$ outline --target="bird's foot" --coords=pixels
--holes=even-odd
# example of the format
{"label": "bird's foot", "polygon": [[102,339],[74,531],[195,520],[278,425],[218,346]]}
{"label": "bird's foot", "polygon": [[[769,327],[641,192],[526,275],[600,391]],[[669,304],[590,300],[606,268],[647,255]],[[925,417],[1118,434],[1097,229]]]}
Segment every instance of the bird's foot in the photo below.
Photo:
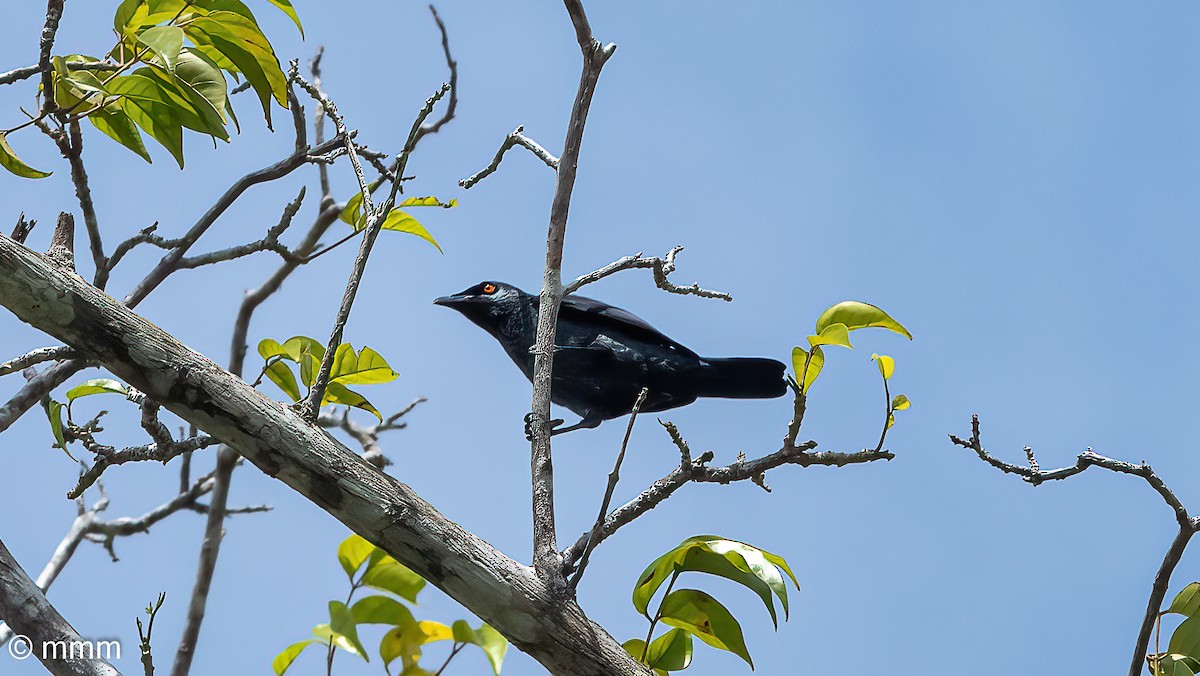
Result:
{"label": "bird's foot", "polygon": [[[534,413],[530,412],[524,418],[524,429],[526,441],[533,441],[533,429]],[[564,419],[554,419],[550,421],[551,435],[556,434],[552,429],[564,423]]]}

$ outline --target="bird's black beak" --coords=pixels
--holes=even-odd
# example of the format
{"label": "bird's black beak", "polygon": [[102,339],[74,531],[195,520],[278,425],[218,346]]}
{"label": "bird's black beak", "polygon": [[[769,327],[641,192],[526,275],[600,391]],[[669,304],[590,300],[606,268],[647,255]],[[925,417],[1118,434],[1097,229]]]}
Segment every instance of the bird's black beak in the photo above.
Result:
{"label": "bird's black beak", "polygon": [[470,301],[472,297],[459,295],[452,295],[440,297],[434,300],[434,304],[447,307],[452,307],[460,306]]}

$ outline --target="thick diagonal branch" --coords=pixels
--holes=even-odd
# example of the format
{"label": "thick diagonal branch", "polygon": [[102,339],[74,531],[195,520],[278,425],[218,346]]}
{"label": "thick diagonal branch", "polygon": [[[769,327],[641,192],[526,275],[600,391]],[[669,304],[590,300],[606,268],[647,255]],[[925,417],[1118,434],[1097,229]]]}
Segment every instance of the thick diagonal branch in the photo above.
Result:
{"label": "thick diagonal branch", "polygon": [[646,673],[603,628],[589,621],[580,608],[522,566],[443,516],[406,485],[377,470],[314,425],[183,344],[77,277],[52,265],[42,256],[0,235],[0,302],[19,318],[78,350],[200,430],[231,445],[247,460],[294,489],[426,579],[502,633],[518,648],[561,676],[602,676]]}

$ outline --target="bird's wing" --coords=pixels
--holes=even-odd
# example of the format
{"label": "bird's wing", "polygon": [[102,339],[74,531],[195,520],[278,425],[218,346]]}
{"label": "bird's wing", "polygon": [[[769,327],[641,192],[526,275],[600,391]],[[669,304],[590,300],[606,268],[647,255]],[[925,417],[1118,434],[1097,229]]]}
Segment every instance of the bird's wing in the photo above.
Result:
{"label": "bird's wing", "polygon": [[586,317],[600,324],[605,324],[651,341],[657,342],[684,355],[699,358],[694,352],[660,332],[643,319],[623,309],[589,298],[570,294],[562,300],[560,312],[569,315],[574,314],[578,317]]}

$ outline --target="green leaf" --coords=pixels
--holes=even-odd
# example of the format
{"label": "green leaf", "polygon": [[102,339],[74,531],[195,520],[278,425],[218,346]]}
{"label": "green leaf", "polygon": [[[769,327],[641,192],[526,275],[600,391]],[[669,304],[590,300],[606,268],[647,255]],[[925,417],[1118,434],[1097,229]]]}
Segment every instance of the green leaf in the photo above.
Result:
{"label": "green leaf", "polygon": [[887,329],[906,337],[912,340],[912,336],[907,329],[893,319],[880,308],[866,303],[855,301],[844,301],[828,308],[821,314],[816,323],[816,334],[820,334],[829,326],[836,323],[844,324],[849,331],[871,327],[878,327]]}
{"label": "green leaf", "polygon": [[[230,138],[224,126],[224,113],[216,108],[188,83],[184,81],[175,73],[156,65],[140,69],[131,74],[131,77],[144,77],[152,81],[160,88],[162,98],[174,111],[183,127],[226,141]],[[194,68],[190,73],[195,76]],[[191,63],[197,62],[192,58]]]}
{"label": "green leaf", "polygon": [[[305,336],[294,336],[286,340],[282,345],[282,354],[286,355],[290,360],[298,363],[302,363],[302,357],[306,354],[310,354],[314,356],[318,362],[324,358],[325,350],[325,345],[315,339]],[[260,354],[262,354],[262,345],[260,342]],[[264,354],[264,359],[268,356]]]}
{"label": "green leaf", "polygon": [[416,603],[417,594],[426,586],[426,581],[421,577],[389,556],[385,556],[368,568],[362,578],[363,583],[368,586],[377,589],[390,592],[411,602]]}
{"label": "green leaf", "polygon": [[343,342],[335,353],[330,375],[331,381],[346,385],[357,384],[375,384],[391,382],[400,375],[391,368],[383,357],[369,347],[364,347],[361,352],[356,354],[351,344]]}
{"label": "green leaf", "polygon": [[1158,656],[1157,665],[1152,670],[1153,676],[1193,676],[1200,671],[1200,661],[1187,655],[1167,653]]}
{"label": "green leaf", "polygon": [[646,644],[645,640],[638,638],[634,638],[628,640],[622,644],[622,647],[632,656],[640,661],[646,649]]}
{"label": "green leaf", "polygon": [[272,667],[275,675],[280,676],[285,673],[302,651],[311,645],[318,644],[322,642],[315,639],[309,639],[292,644],[279,653],[272,661]]}
{"label": "green leaf", "polygon": [[[216,64],[202,53],[191,48],[185,48],[178,57],[178,63],[173,70],[179,81],[193,94],[190,98],[196,108],[207,116],[211,113],[224,124],[227,120],[226,116],[228,91],[226,79]],[[208,108],[204,108],[202,104],[207,104]]]}
{"label": "green leaf", "polygon": [[895,366],[894,360],[891,356],[875,354],[873,353],[871,357],[872,361],[876,361],[879,370],[882,376],[885,380],[889,379],[893,375]]}
{"label": "green leaf", "polygon": [[266,376],[284,392],[294,402],[299,401],[302,397],[294,374],[290,367],[282,360],[275,360],[268,365],[265,369]]}
{"label": "green leaf", "polygon": [[184,30],[176,26],[156,26],[146,29],[137,36],[138,42],[150,48],[153,53],[160,59],[164,66],[170,70],[174,70],[182,49],[184,40]]}
{"label": "green leaf", "polygon": [[[270,103],[272,96],[280,106],[286,109],[286,78],[272,47],[254,21],[236,13],[227,11],[215,11],[206,16],[194,19],[185,29],[186,35],[199,47],[209,45],[235,65],[238,71],[244,74],[259,98],[268,127],[271,123]],[[211,59],[213,55],[209,50],[201,49]]]}
{"label": "green leaf", "polygon": [[668,671],[676,671],[685,669],[691,664],[693,650],[693,643],[691,634],[682,628],[673,629],[651,642],[646,653],[646,664],[653,668]]}
{"label": "green leaf", "polygon": [[893,399],[891,403],[891,408],[895,411],[904,410],[910,408],[911,403],[907,396],[902,394],[898,394]]}
{"label": "green leaf", "polygon": [[811,336],[807,339],[811,347],[815,347],[821,345],[836,345],[848,348],[852,348],[849,338],[849,333],[847,328],[844,324],[834,323],[824,328],[819,335]]}
{"label": "green leaf", "polygon": [[69,402],[81,397],[98,394],[118,394],[123,396],[127,396],[129,392],[128,388],[123,384],[115,380],[102,378],[89,380],[68,390],[65,395]]}
{"label": "green leaf", "polygon": [[1168,646],[1168,653],[1172,653],[1200,657],[1200,616],[1193,616],[1187,618],[1176,628],[1171,637]]}
{"label": "green leaf", "polygon": [[300,363],[300,377],[305,386],[311,388],[320,369],[321,359],[310,353],[306,352],[301,354]]}
{"label": "green leaf", "polygon": [[360,394],[347,388],[341,382],[331,381],[327,385],[321,405],[329,404],[344,405],[360,409],[370,412],[382,422],[382,415],[367,399]]}
{"label": "green leaf", "polygon": [[269,0],[267,1],[276,6],[291,18],[297,27],[303,40],[304,37],[304,30],[300,20],[290,0]]}
{"label": "green leaf", "polygon": [[392,598],[379,595],[373,595],[362,598],[351,607],[351,613],[355,622],[359,624],[384,624],[396,626],[407,626],[415,621],[411,611],[401,603]]}
{"label": "green leaf", "polygon": [[454,641],[459,643],[468,644],[476,644],[476,639],[475,632],[465,620],[457,620],[452,624],[451,628]]}
{"label": "green leaf", "polygon": [[476,636],[476,644],[481,648],[493,670],[494,676],[500,676],[503,663],[509,647],[508,641],[498,631],[484,622],[475,632]]}
{"label": "green leaf", "polygon": [[109,81],[107,88],[109,92],[121,95],[120,108],[133,122],[172,154],[182,169],[184,163],[182,151],[182,122],[178,111],[159,86],[153,79],[137,73],[116,77]]}
{"label": "green leaf", "polygon": [[87,118],[97,129],[123,146],[131,150],[148,162],[152,162],[141,135],[133,121],[119,106],[108,106],[92,112]]}
{"label": "green leaf", "polygon": [[114,28],[117,33],[123,34],[126,28],[129,24],[138,8],[142,5],[143,0],[122,0],[117,9],[114,16]]}
{"label": "green leaf", "polygon": [[[801,381],[801,391],[807,393],[819,375],[824,366],[824,356],[822,348],[818,345],[812,348],[811,355],[799,346],[793,348],[792,357],[793,368],[797,381]],[[802,378],[800,373],[804,374]]]}
{"label": "green leaf", "polygon": [[747,544],[711,535],[690,537],[651,563],[639,578],[633,594],[633,604],[639,613],[646,614],[650,600],[665,581],[678,572],[702,572],[730,579],[754,591],[763,602],[777,627],[777,620],[772,594],[779,598],[786,617],[789,611],[786,585],[777,566],[784,569],[795,580],[784,559]]}
{"label": "green leaf", "polygon": [[52,172],[46,172],[34,169],[19,159],[7,141],[6,134],[0,132],[0,165],[16,176],[26,178],[42,178],[50,176]]}
{"label": "green leaf", "polygon": [[59,448],[64,451],[72,461],[76,461],[67,448],[64,432],[64,425],[62,416],[64,407],[63,404],[47,397],[43,401],[43,407],[47,416],[55,443],[51,446],[54,448]]}
{"label": "green leaf", "polygon": [[[329,627],[337,645],[347,651],[361,656],[365,661],[369,662],[369,657],[357,634],[357,627],[351,610],[343,603],[339,601],[329,601],[330,622]],[[339,641],[337,637],[344,639]]]}
{"label": "green leaf", "polygon": [[358,534],[352,534],[340,543],[337,552],[337,556],[340,564],[352,582],[356,574],[363,564],[373,553],[377,551],[377,547]]}
{"label": "green leaf", "polygon": [[1168,609],[1163,612],[1181,614],[1190,617],[1196,615],[1200,608],[1200,582],[1192,582],[1187,585],[1175,596]]}
{"label": "green leaf", "polygon": [[[404,200],[396,206],[405,208],[410,207],[439,207],[448,209],[453,208],[458,206],[458,200],[454,199],[444,202],[433,196],[427,196],[423,197],[411,197]],[[361,192],[358,197],[361,203]]]}
{"label": "green leaf", "polygon": [[726,608],[715,599],[702,591],[690,589],[675,590],[665,598],[661,609],[662,615],[661,621],[671,626],[684,629],[711,646],[734,653],[744,660],[753,668],[753,662],[745,645],[743,634],[739,623]]}

